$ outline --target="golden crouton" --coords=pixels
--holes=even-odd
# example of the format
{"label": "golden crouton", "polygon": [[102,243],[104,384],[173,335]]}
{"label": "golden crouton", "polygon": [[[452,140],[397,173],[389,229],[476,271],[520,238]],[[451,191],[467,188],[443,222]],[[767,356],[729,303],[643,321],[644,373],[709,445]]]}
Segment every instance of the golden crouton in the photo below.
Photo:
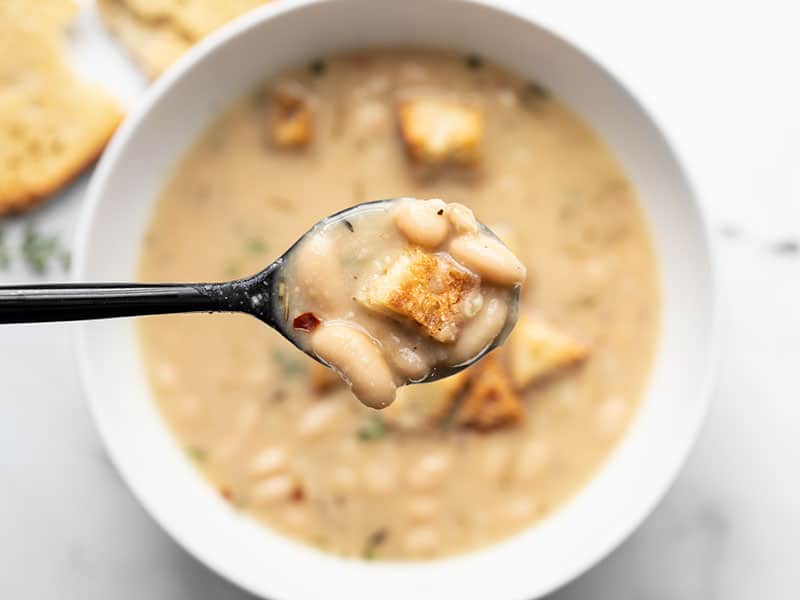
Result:
{"label": "golden crouton", "polygon": [[407,318],[421,325],[427,334],[439,342],[454,342],[465,319],[462,302],[473,299],[471,295],[479,293],[480,279],[446,258],[413,248],[401,255],[383,274],[376,278],[359,294],[358,299],[367,308],[390,316]]}
{"label": "golden crouton", "polygon": [[522,313],[508,341],[510,357],[510,370],[513,383],[517,389],[521,389],[552,374],[560,369],[578,364],[589,356],[589,349],[583,344],[539,318]]}
{"label": "golden crouton", "polygon": [[387,423],[400,429],[417,430],[435,425],[446,417],[451,411],[456,399],[466,386],[469,380],[468,369],[449,377],[425,384],[404,386],[398,389],[395,402],[386,408],[381,413]]}
{"label": "golden crouton", "polygon": [[401,102],[397,107],[397,115],[400,133],[410,157],[417,162],[428,164],[472,164],[478,160],[480,143],[483,135],[483,116],[481,112],[457,102],[433,99],[418,99]]}
{"label": "golden crouton", "polygon": [[315,361],[311,364],[310,379],[310,385],[313,391],[318,394],[324,394],[330,391],[344,382],[337,373]]}
{"label": "golden crouton", "polygon": [[312,111],[306,100],[299,95],[280,91],[274,95],[270,123],[270,132],[273,143],[280,148],[298,149],[306,146],[311,140],[313,132],[313,116]]}
{"label": "golden crouton", "polygon": [[481,429],[489,429],[501,426],[519,423],[523,418],[523,408],[520,399],[514,390],[505,371],[496,355],[492,354],[485,358],[476,367],[478,371],[471,376],[471,384],[461,405],[457,410],[454,417],[454,424]]}

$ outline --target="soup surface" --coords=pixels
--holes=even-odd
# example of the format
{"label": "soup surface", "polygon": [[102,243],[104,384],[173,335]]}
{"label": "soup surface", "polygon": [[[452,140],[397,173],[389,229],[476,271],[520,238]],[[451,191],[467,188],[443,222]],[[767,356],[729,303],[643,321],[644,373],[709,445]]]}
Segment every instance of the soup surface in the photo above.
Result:
{"label": "soup surface", "polygon": [[139,322],[140,339],[155,398],[178,442],[230,505],[270,527],[323,550],[368,559],[426,559],[481,547],[527,528],[554,511],[587,483],[622,437],[643,393],[657,337],[660,304],[656,260],[634,190],[609,150],[584,122],[539,86],[481,60],[438,51],[384,50],[346,54],[283,74],[237,103],[204,133],[177,168],[160,197],[142,252],[140,276],[143,281],[193,281],[231,279],[259,271],[322,217],[364,200],[396,197],[441,198],[466,205],[503,240],[528,268],[519,322],[507,344],[464,373],[435,383],[401,388],[393,405],[379,412],[361,405],[339,381],[259,321],[243,315],[187,315],[146,318]]}

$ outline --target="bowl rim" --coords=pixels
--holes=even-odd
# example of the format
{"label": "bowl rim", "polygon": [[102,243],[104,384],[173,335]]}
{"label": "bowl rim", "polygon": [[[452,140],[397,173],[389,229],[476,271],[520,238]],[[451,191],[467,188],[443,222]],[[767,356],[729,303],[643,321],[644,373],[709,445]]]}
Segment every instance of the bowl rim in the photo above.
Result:
{"label": "bowl rim", "polygon": [[[639,508],[638,513],[629,518],[585,560],[573,562],[560,579],[536,591],[538,597],[557,590],[598,564],[631,535],[662,501],[685,464],[706,420],[711,403],[721,355],[721,305],[719,259],[707,211],[698,194],[696,180],[685,158],[676,152],[674,142],[652,110],[644,104],[632,90],[633,86],[610,68],[594,51],[590,51],[557,26],[531,17],[522,8],[498,4],[493,0],[458,0],[455,4],[476,5],[535,26],[570,46],[620,87],[651,123],[684,178],[700,229],[702,247],[707,261],[709,278],[707,296],[710,317],[706,334],[708,349],[706,357],[707,365],[698,388],[696,400],[701,404],[682,447],[673,449],[668,467],[663,470],[659,486]],[[73,281],[85,280],[90,236],[95,225],[96,212],[102,200],[100,194],[125,147],[143,119],[162,97],[190,68],[229,40],[279,15],[301,10],[327,0],[283,0],[264,5],[238,17],[209,35],[182,55],[175,64],[150,85],[127,115],[107,146],[91,178],[79,216],[74,237],[75,258],[70,274]],[[74,329],[74,341],[79,375],[91,416],[111,461],[133,495],[155,522],[184,550],[219,575],[243,589],[262,597],[265,591],[245,582],[229,569],[195,547],[178,534],[172,524],[158,516],[140,490],[132,485],[111,444],[98,411],[98,401],[91,384],[92,361],[89,354],[85,327],[79,326]],[[491,551],[492,544],[477,551]]]}

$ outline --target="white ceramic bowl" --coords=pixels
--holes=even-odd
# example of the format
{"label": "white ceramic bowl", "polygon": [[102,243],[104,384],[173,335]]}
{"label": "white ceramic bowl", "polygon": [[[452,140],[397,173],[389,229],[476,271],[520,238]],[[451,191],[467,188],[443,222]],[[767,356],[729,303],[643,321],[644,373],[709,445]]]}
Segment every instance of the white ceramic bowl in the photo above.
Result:
{"label": "white ceramic bowl", "polygon": [[79,229],[75,276],[79,280],[133,280],[143,234],[159,191],[178,158],[215,115],[260,80],[284,68],[342,49],[375,45],[422,44],[475,52],[537,79],[584,116],[614,149],[639,191],[655,239],[663,284],[663,330],[651,380],[640,412],[612,458],[581,493],[542,524],[484,550],[444,560],[412,564],[344,560],[295,543],[268,530],[231,509],[199,475],[172,438],[152,402],[130,319],[87,324],[78,331],[78,354],[91,409],[114,463],[144,506],[179,543],[213,569],[252,592],[276,600],[307,600],[325,597],[355,600],[469,598],[499,600],[520,600],[541,596],[581,573],[621,542],[655,505],[675,477],[701,424],[709,399],[714,359],[714,294],[708,236],[701,213],[686,176],[661,133],[634,98],[603,68],[559,36],[517,16],[474,2],[356,0],[318,3],[287,0],[269,5],[239,19],[195,48],[155,84],[113,139],[94,176]]}

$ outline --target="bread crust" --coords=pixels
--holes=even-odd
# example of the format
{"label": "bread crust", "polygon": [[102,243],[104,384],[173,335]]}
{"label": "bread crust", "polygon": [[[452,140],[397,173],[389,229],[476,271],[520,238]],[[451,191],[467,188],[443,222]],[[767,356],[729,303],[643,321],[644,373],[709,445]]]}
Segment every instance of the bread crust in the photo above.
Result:
{"label": "bread crust", "polygon": [[497,355],[493,353],[483,359],[480,364],[471,368],[470,386],[454,416],[454,422],[461,426],[484,430],[520,423],[524,416],[522,403]]}
{"label": "bread crust", "polygon": [[564,369],[584,362],[589,357],[589,349],[586,345],[537,316],[523,312],[507,343],[508,348],[511,379],[516,389],[522,389],[548,378]]}
{"label": "bread crust", "polygon": [[434,99],[422,98],[398,103],[396,113],[400,134],[409,157],[415,162],[426,165],[473,165],[478,162],[484,126],[482,113],[478,110],[457,102]]}
{"label": "bread crust", "polygon": [[357,299],[369,309],[391,316],[405,318],[417,323],[428,335],[439,342],[446,343],[455,341],[465,320],[463,304],[471,294],[479,293],[480,279],[443,256],[429,253],[415,247],[407,251],[396,260],[385,273],[369,283]]}

